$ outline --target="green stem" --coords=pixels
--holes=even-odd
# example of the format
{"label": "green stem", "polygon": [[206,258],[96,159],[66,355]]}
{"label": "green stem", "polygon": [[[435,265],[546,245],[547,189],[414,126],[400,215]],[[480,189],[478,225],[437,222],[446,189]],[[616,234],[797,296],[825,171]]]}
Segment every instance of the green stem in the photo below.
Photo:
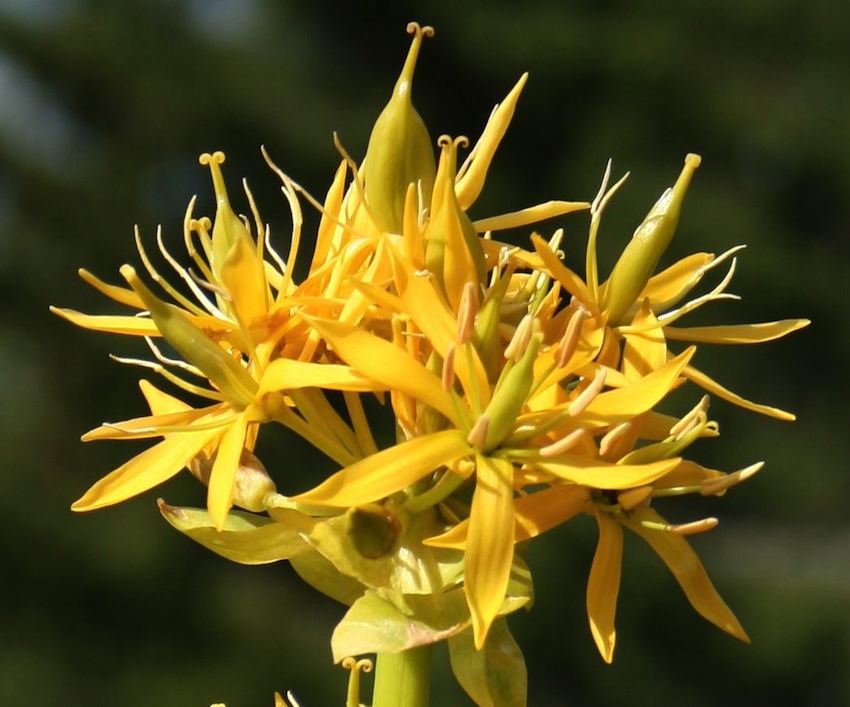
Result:
{"label": "green stem", "polygon": [[431,660],[431,645],[426,645],[398,653],[382,653],[377,656],[376,672],[372,707],[429,707]]}

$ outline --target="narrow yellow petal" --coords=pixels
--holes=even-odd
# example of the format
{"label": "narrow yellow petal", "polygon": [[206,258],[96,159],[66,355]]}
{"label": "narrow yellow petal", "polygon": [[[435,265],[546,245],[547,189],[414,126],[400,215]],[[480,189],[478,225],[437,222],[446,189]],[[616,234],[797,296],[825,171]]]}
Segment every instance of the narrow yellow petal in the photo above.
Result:
{"label": "narrow yellow petal", "polygon": [[139,381],[139,386],[147,402],[152,414],[156,415],[187,411],[193,409],[189,405],[175,397],[161,391],[144,378]]}
{"label": "narrow yellow petal", "polygon": [[87,511],[115,504],[142,493],[167,480],[179,472],[209,442],[221,433],[221,429],[208,429],[202,431],[173,435],[133,458],[97,482],[78,500],[70,507],[76,511]]}
{"label": "narrow yellow petal", "polygon": [[557,281],[587,309],[592,312],[596,311],[592,301],[586,285],[582,279],[566,267],[551,249],[546,241],[538,235],[534,234],[530,238],[545,267]]}
{"label": "narrow yellow petal", "polygon": [[[514,502],[514,514],[516,524],[514,542],[519,543],[537,536],[567,521],[580,513],[588,510],[590,496],[588,490],[583,486],[571,484],[559,484],[537,492],[517,497]],[[424,544],[428,546],[460,550],[465,549],[469,526],[469,520],[465,519],[444,533],[424,540]]]}
{"label": "narrow yellow petal", "polygon": [[650,410],[668,394],[696,351],[695,347],[690,347],[662,367],[650,373],[628,386],[603,392],[596,396],[581,414],[579,419],[605,419],[608,423],[634,417]]}
{"label": "narrow yellow petal", "polygon": [[321,364],[306,362],[285,358],[278,358],[267,366],[260,381],[258,396],[274,391],[294,390],[311,387],[318,387],[335,390],[363,392],[386,390],[386,387],[349,367],[337,364]]}
{"label": "narrow yellow petal", "polygon": [[490,627],[504,600],[513,560],[514,533],[515,529],[512,482],[513,466],[511,462],[490,457],[478,455],[476,459],[476,485],[472,502],[465,557],[464,589],[472,618],[475,647],[479,650],[483,647]]}
{"label": "narrow yellow petal", "polygon": [[586,202],[574,202],[553,200],[517,211],[483,219],[473,222],[476,232],[480,233],[522,227],[569,213],[588,209],[591,205]]}
{"label": "narrow yellow petal", "polygon": [[781,338],[810,324],[810,320],[804,319],[792,319],[772,322],[737,325],[682,328],[668,327],[664,329],[665,336],[670,340],[719,344],[742,344],[761,343]]}
{"label": "narrow yellow petal", "polygon": [[473,150],[473,156],[468,168],[458,179],[455,187],[458,204],[462,209],[466,210],[475,202],[482,190],[486,176],[496,150],[506,132],[514,113],[519,96],[528,78],[528,73],[524,73],[503,101],[495,107],[482,133]]}
{"label": "narrow yellow petal", "polygon": [[139,336],[162,336],[151,318],[120,315],[89,315],[69,309],[54,307],[50,307],[50,311],[80,327],[92,330],[119,334]]}
{"label": "narrow yellow petal", "polygon": [[648,304],[648,300],[644,300],[638,312],[632,321],[631,326],[642,331],[638,334],[626,334],[625,339],[625,344],[623,356],[623,372],[630,381],[635,382],[645,375],[663,366],[667,361],[667,351],[665,334]]}
{"label": "narrow yellow petal", "polygon": [[661,478],[674,469],[680,462],[679,458],[667,459],[647,464],[612,464],[579,455],[564,454],[556,457],[528,462],[533,466],[539,468],[564,480],[591,488],[613,490],[621,490],[649,484]]}
{"label": "narrow yellow petal", "polygon": [[108,284],[98,278],[90,272],[82,268],[77,272],[83,280],[103,294],[116,302],[141,310],[147,309],[141,299],[135,292],[128,288]]}
{"label": "narrow yellow petal", "polygon": [[586,601],[591,633],[599,651],[606,663],[612,663],[615,642],[615,616],[621,576],[621,568],[623,544],[623,534],[619,523],[607,514],[596,511],[595,515],[599,530],[599,538],[588,580]]}
{"label": "narrow yellow petal", "polygon": [[382,386],[409,395],[439,411],[457,426],[459,422],[449,394],[443,390],[440,377],[433,374],[401,348],[363,330],[343,323],[326,320],[312,319],[313,325],[330,344],[335,352],[350,366]]}
{"label": "narrow yellow petal", "polygon": [[745,399],[729,390],[697,369],[687,366],[684,370],[684,376],[709,393],[745,409],[785,421],[794,421],[797,416],[786,411],[766,405],[755,403]]}
{"label": "narrow yellow petal", "polygon": [[378,501],[409,486],[435,469],[471,453],[471,449],[461,433],[456,430],[445,430],[412,439],[384,450],[352,464],[333,475],[312,490],[292,497],[292,501],[306,505],[322,505],[334,507],[345,507],[358,506]]}
{"label": "narrow yellow petal", "polygon": [[710,253],[695,253],[684,258],[649,279],[640,296],[649,299],[652,307],[655,311],[663,311],[677,303],[700,281],[705,267],[714,260],[714,255]]}
{"label": "narrow yellow petal", "polygon": [[248,421],[248,411],[238,416],[223,435],[217,450],[210,477],[207,502],[210,515],[217,529],[223,528],[228,512],[232,504],[234,482],[239,465],[240,457],[244,448]]}
{"label": "narrow yellow petal", "polygon": [[634,510],[629,519],[624,521],[627,526],[643,538],[662,559],[677,580],[694,609],[705,618],[736,638],[749,643],[749,638],[735,616],[717,592],[698,557],[684,537],[677,533],[647,528],[641,525],[641,520],[666,525],[665,520],[648,507],[641,507]]}
{"label": "narrow yellow petal", "polygon": [[106,423],[82,435],[81,440],[85,442],[108,439],[139,439],[162,436],[166,434],[159,428],[172,428],[184,426],[191,426],[201,418],[208,416],[202,427],[221,426],[227,424],[227,417],[231,414],[229,406],[224,406],[217,404],[206,408],[185,410],[136,418],[115,423]]}

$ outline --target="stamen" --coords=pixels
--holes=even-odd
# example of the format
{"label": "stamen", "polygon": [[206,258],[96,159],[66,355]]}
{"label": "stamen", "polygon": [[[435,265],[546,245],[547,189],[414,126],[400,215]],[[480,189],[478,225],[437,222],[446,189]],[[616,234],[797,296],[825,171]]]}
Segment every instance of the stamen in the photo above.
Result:
{"label": "stamen", "polygon": [[593,379],[586,389],[571,403],[568,409],[570,417],[574,417],[580,415],[597,396],[604,386],[607,375],[607,368],[601,366],[597,371]]}
{"label": "stamen", "polygon": [[468,282],[464,286],[459,304],[458,319],[458,328],[457,339],[459,344],[465,344],[470,338],[474,329],[475,319],[477,313],[479,309],[479,303],[476,283]]}
{"label": "stamen", "polygon": [[447,351],[443,362],[442,373],[442,389],[447,392],[451,391],[454,385],[455,378],[454,361],[456,349],[455,345],[453,343]]}
{"label": "stamen", "polygon": [[[198,300],[206,309],[208,313],[215,317],[224,320],[229,319],[223,312],[210,301],[196,285],[191,272],[183,268],[170,254],[166,249],[163,242],[161,229],[157,228],[157,243],[160,251],[164,258],[172,267],[178,275],[187,285]],[[203,315],[203,311],[199,307],[195,313]],[[230,299],[228,295],[226,299]]]}
{"label": "stamen", "polygon": [[570,318],[556,354],[556,362],[558,368],[564,368],[572,357],[576,350],[580,336],[582,325],[586,316],[584,308],[580,306],[575,309]]}
{"label": "stamen", "polygon": [[471,446],[480,451],[484,451],[489,423],[489,418],[485,415],[481,415],[476,421],[469,433],[467,437],[467,441]]}
{"label": "stamen", "polygon": [[554,457],[566,452],[576,446],[587,434],[587,430],[581,428],[572,431],[564,437],[555,442],[540,448],[539,453],[541,457]]}
{"label": "stamen", "polygon": [[745,468],[723,476],[703,481],[700,486],[700,494],[705,496],[712,495],[721,495],[728,489],[750,478],[760,471],[764,467],[764,462],[759,462]]}
{"label": "stamen", "polygon": [[[723,279],[711,292],[696,298],[677,309],[665,313],[658,316],[658,321],[663,327],[671,324],[686,314],[711,301],[727,299],[736,300],[740,300],[740,296],[723,292],[729,284],[734,274],[736,266],[736,258],[733,258],[729,269]],[[625,332],[626,327],[622,327],[621,331]]]}
{"label": "stamen", "polygon": [[[254,221],[257,235],[258,233],[257,244],[258,258],[263,259],[262,245],[263,247],[262,239],[258,237],[266,230],[267,224],[264,224],[258,210],[253,194],[248,185],[247,179],[243,177],[242,181],[243,189],[247,197]],[[248,230],[250,234],[250,228]]]}
{"label": "stamen", "polygon": [[204,398],[220,402],[224,402],[224,396],[217,391],[210,390],[187,382],[167,369],[163,365],[142,359],[137,359],[122,357],[110,354],[110,359],[126,365],[134,365],[149,369],[160,375],[181,389]]}
{"label": "stamen", "polygon": [[156,346],[151,337],[145,335],[144,340],[158,361],[165,365],[170,365],[181,369],[193,375],[204,378],[206,377],[199,369],[184,361],[177,359],[172,359],[163,355],[160,349]]}

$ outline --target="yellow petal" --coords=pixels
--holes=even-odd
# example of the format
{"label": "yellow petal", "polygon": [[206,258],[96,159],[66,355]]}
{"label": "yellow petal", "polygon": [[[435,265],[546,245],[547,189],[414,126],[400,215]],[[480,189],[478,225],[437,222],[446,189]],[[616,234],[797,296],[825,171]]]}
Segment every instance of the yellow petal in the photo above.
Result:
{"label": "yellow petal", "polygon": [[103,332],[139,336],[162,336],[151,318],[119,315],[89,315],[69,309],[54,307],[50,307],[50,311],[78,326],[88,329]]}
{"label": "yellow petal", "polygon": [[620,490],[649,484],[673,470],[680,462],[679,458],[667,459],[647,464],[623,464],[615,465],[579,455],[564,454],[550,459],[536,460],[528,463],[566,481],[597,489]]}
{"label": "yellow petal", "polygon": [[[626,334],[625,339],[625,344],[623,356],[623,372],[630,381],[635,382],[645,375],[663,366],[667,360],[667,350],[665,338],[665,334],[648,304],[648,300],[644,300],[637,314],[632,321],[631,326],[643,330],[638,334]],[[610,383],[610,379],[606,377],[606,382]]]}
{"label": "yellow petal", "polygon": [[[140,439],[163,436],[165,432],[163,428],[173,432],[175,428],[194,426],[201,417],[209,416],[207,420],[203,421],[198,429],[226,425],[231,414],[229,406],[216,405],[198,409],[191,409],[136,418],[115,423],[105,424],[86,433],[80,439],[85,442],[108,439]],[[221,414],[215,416],[216,411]]]}
{"label": "yellow petal", "polygon": [[117,302],[141,310],[147,309],[142,301],[135,292],[128,288],[108,284],[98,278],[90,272],[82,268],[77,272],[83,280],[103,294]]}
{"label": "yellow petal", "polygon": [[471,453],[470,447],[461,433],[456,430],[445,430],[412,439],[367,457],[341,470],[310,491],[293,497],[292,501],[305,505],[324,505],[334,507],[344,507],[359,506],[380,500],[407,487],[435,469]]}
{"label": "yellow petal", "polygon": [[684,370],[684,376],[708,392],[742,408],[778,419],[786,421],[794,421],[797,416],[786,411],[747,400],[724,387],[700,371],[688,365]]}
{"label": "yellow petal", "polygon": [[187,411],[193,409],[189,405],[175,397],[161,391],[144,378],[139,381],[139,386],[144,396],[153,415],[156,415]]}
{"label": "yellow petal", "polygon": [[228,512],[232,504],[234,482],[239,465],[240,457],[244,448],[248,419],[248,411],[237,417],[224,434],[218,447],[210,478],[208,493],[208,509],[211,517],[217,529],[223,528]]}
{"label": "yellow petal", "polygon": [[443,390],[440,378],[433,374],[401,348],[361,329],[340,322],[312,319],[313,325],[330,344],[335,352],[349,365],[382,386],[409,395],[439,411],[455,424],[459,423],[449,394]]}
{"label": "yellow petal", "polygon": [[174,476],[209,442],[221,433],[221,429],[210,429],[202,431],[173,435],[133,458],[97,482],[78,500],[70,507],[76,511],[87,511],[118,503],[148,490]]}
{"label": "yellow petal", "polygon": [[528,78],[528,73],[524,73],[503,101],[496,106],[472,152],[473,156],[468,168],[457,181],[455,189],[459,206],[466,211],[477,199],[483,187],[486,175],[496,150],[506,132],[514,113],[519,96]]}
{"label": "yellow petal", "polygon": [[230,303],[243,327],[247,327],[254,321],[267,314],[269,305],[265,274],[264,260],[259,256],[250,236],[245,235],[232,245],[220,269],[219,276],[230,297]]}
{"label": "yellow petal", "polygon": [[[582,486],[571,484],[559,484],[540,491],[517,497],[514,502],[514,512],[516,525],[514,542],[519,543],[537,536],[567,521],[579,513],[587,510],[590,496],[588,490]],[[468,533],[469,521],[465,519],[444,533],[424,540],[424,544],[428,546],[461,550],[465,548]]]}
{"label": "yellow petal", "polygon": [[259,395],[274,391],[293,390],[310,387],[319,387],[328,389],[360,392],[386,390],[386,386],[377,383],[348,366],[336,364],[318,364],[279,357],[267,366],[260,381]]}
{"label": "yellow petal", "polygon": [[772,322],[736,325],[681,328],[667,327],[663,330],[667,338],[671,340],[720,344],[746,344],[767,342],[783,337],[810,324],[810,320],[804,319],[792,319]]}
{"label": "yellow petal", "polygon": [[514,529],[512,476],[514,467],[510,461],[477,455],[476,485],[472,502],[465,557],[464,589],[472,618],[475,646],[479,651],[483,647],[488,631],[503,602],[513,560]]}
{"label": "yellow petal", "polygon": [[695,253],[678,261],[666,269],[650,278],[641,294],[642,298],[648,298],[652,307],[655,311],[663,311],[680,301],[701,279],[705,266],[714,260],[714,255],[710,253]]}
{"label": "yellow petal", "polygon": [[735,616],[717,592],[698,557],[684,537],[676,533],[672,532],[647,528],[641,525],[641,521],[666,524],[663,518],[649,508],[641,507],[634,510],[629,519],[624,521],[627,526],[643,538],[662,559],[677,580],[694,609],[705,618],[736,638],[749,643],[749,638]]}
{"label": "yellow petal", "polygon": [[662,367],[645,376],[628,386],[600,393],[578,417],[582,419],[616,421],[632,418],[650,410],[668,394],[679,377],[686,369],[688,363],[696,351],[695,347],[690,347]]}
{"label": "yellow petal", "polygon": [[623,542],[623,534],[619,523],[608,514],[597,511],[595,515],[599,530],[599,538],[588,580],[586,601],[591,633],[599,651],[606,663],[611,663],[615,644],[615,620],[616,606],[620,583]]}
{"label": "yellow petal", "polygon": [[522,227],[573,212],[588,209],[591,205],[586,202],[574,202],[553,200],[517,211],[474,221],[473,225],[477,233]]}
{"label": "yellow petal", "polygon": [[596,309],[592,302],[586,285],[583,280],[565,266],[551,249],[546,241],[534,233],[531,238],[536,251],[542,260],[545,267],[557,281],[587,309],[593,313]]}

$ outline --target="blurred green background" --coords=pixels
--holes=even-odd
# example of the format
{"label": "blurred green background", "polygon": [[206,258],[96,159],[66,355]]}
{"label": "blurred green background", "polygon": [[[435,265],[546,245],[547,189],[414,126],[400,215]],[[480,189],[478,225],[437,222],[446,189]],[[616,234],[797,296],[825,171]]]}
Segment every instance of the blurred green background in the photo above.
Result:
{"label": "blurred green background", "polygon": [[[113,282],[123,261],[136,262],[131,227],[137,222],[149,244],[161,223],[168,242],[177,243],[187,198],[198,193],[201,213],[213,210],[208,174],[196,164],[199,152],[224,149],[231,189],[246,175],[280,246],[289,228],[284,203],[258,145],[314,194],[322,195],[337,164],[332,130],[358,159],[407,51],[406,21],[433,23],[438,34],[424,46],[415,86],[415,102],[433,132],[477,136],[492,108],[526,69],[531,78],[473,217],[501,213],[551,198],[591,199],[610,156],[616,175],[631,169],[632,178],[610,207],[600,237],[605,271],[655,198],[676,177],[688,150],[704,155],[666,262],[699,249],[717,252],[747,242],[732,289],[743,301],[713,305],[691,322],[745,322],[807,315],[815,324],[785,341],[759,347],[700,351],[698,365],[749,398],[797,411],[795,426],[756,416],[716,400],[711,410],[724,434],[693,449],[700,462],[729,470],[764,458],[766,471],[720,501],[671,505],[673,521],[717,514],[722,526],[695,542],[717,586],[749,631],[754,645],[740,645],[696,616],[659,560],[638,542],[627,542],[615,663],[606,667],[596,654],[587,626],[583,590],[596,539],[593,521],[581,518],[532,548],[538,603],[510,622],[528,660],[531,707],[563,705],[850,705],[850,536],[845,362],[850,346],[847,312],[850,167],[850,4],[839,0],[599,2],[396,2],[390,10],[365,4],[258,0],[0,0],[0,437],[5,461],[0,480],[0,511],[3,522],[0,621],[0,705],[191,707],[225,700],[229,707],[271,706],[273,690],[292,689],[305,707],[343,704],[345,674],[330,664],[329,635],[344,609],[303,586],[285,564],[255,568],[230,565],[176,534],[157,515],[156,496],[181,505],[202,505],[203,490],[184,477],[118,508],[75,517],[68,506],[95,480],[131,455],[130,444],[79,444],[79,434],[103,421],[129,418],[144,411],[134,371],[109,361],[106,354],[139,355],[139,342],[79,331],[47,312],[50,303],[96,313],[117,311],[74,275],[80,265]],[[283,490],[305,488],[315,460],[291,439],[264,440],[263,456]],[[439,652],[434,706],[469,704],[449,675],[447,657]],[[568,261],[581,263],[587,217],[562,220]],[[680,413],[698,398],[693,390],[676,402]]]}

